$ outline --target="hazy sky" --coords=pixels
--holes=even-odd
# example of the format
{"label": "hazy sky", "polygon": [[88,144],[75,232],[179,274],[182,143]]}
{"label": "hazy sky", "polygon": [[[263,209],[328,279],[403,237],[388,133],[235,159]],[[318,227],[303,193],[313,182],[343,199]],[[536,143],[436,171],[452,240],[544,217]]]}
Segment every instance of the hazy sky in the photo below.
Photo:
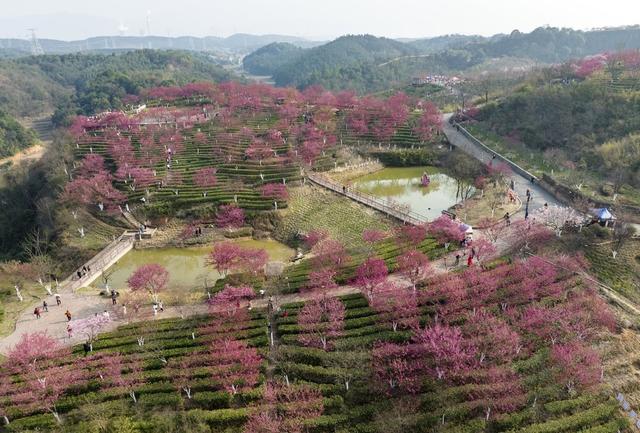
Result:
{"label": "hazy sky", "polygon": [[81,0],[3,0],[0,12],[0,37],[25,37],[28,28],[36,26],[39,37],[71,40],[100,35],[116,35],[121,24],[126,28],[126,35],[139,35],[146,30],[146,18],[149,13],[151,33],[158,35],[226,36],[237,32],[257,34],[273,33],[294,35],[317,39],[328,39],[344,34],[372,33],[379,36],[400,37],[423,37],[454,33],[490,35],[514,30],[529,31],[541,25],[547,25],[583,29],[597,27],[640,24],[640,0],[455,0],[451,1],[413,0],[174,0],[113,0],[103,1]]}

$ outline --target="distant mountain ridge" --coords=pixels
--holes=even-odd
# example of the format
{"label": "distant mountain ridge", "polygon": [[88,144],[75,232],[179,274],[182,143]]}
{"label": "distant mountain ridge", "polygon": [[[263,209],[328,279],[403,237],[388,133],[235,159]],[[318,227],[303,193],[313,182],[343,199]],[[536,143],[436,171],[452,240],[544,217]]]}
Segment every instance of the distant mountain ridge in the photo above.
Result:
{"label": "distant mountain ridge", "polygon": [[[40,39],[39,43],[46,54],[64,54],[89,51],[93,52],[103,50],[113,51],[122,50],[153,49],[163,49],[197,51],[211,51],[234,54],[248,53],[275,42],[289,43],[302,48],[310,48],[321,44],[324,42],[316,42],[294,36],[280,35],[263,35],[235,34],[225,38],[212,36],[202,37],[185,36],[175,37],[153,36],[101,36],[75,41],[65,41],[50,39]],[[0,39],[0,51],[27,54],[31,54],[31,41],[24,39]]]}
{"label": "distant mountain ridge", "polygon": [[552,64],[609,51],[618,51],[624,49],[640,49],[640,25],[587,31],[546,27],[538,28],[529,33],[523,33],[516,30],[509,34],[500,34],[489,37],[458,35],[448,35],[432,38],[409,40],[395,40],[367,35],[347,35],[326,44],[309,49],[272,49],[266,47],[245,57],[244,62],[245,69],[250,72],[259,67],[261,75],[272,75],[277,85],[303,88],[317,84],[333,90],[352,89],[364,93],[384,90],[393,82],[409,82],[415,75],[460,73],[472,69],[476,72],[498,67],[502,64],[501,59],[508,59],[517,68],[530,67],[536,64]]}

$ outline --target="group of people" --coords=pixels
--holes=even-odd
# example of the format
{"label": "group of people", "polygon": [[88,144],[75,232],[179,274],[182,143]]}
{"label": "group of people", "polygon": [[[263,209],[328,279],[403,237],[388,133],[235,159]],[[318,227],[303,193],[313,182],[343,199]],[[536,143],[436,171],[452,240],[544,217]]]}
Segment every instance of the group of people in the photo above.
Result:
{"label": "group of people", "polygon": [[91,272],[91,270],[89,266],[85,265],[83,265],[83,267],[76,272],[78,279],[80,279],[86,275]]}
{"label": "group of people", "polygon": [[[43,300],[42,307],[37,307],[35,308],[33,313],[36,318],[36,319],[40,319],[42,312],[48,312],[48,304],[46,300],[47,299]],[[61,295],[55,292],[54,296],[57,306],[61,306],[62,301],[61,300]]]}
{"label": "group of people", "polygon": [[[474,260],[476,258],[477,254],[475,247],[472,247],[467,258],[467,266],[469,267],[473,266]],[[461,258],[467,254],[464,252],[456,252],[454,267],[455,267],[459,266]],[[464,245],[468,244],[465,241]]]}

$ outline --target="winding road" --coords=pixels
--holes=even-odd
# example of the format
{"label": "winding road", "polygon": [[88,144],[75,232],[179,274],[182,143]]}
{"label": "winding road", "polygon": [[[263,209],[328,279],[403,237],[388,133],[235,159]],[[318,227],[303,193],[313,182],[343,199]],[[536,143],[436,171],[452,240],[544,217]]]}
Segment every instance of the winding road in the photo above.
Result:
{"label": "winding road", "polygon": [[[530,213],[541,207],[546,203],[550,206],[552,205],[563,206],[563,204],[536,183],[531,184],[531,180],[514,171],[512,171],[507,177],[514,182],[515,190],[522,201],[526,203],[526,192],[528,188],[533,193],[529,206]],[[470,140],[462,133],[449,123],[452,113],[444,114],[443,132],[451,144],[484,163],[489,164],[493,158],[493,154]],[[522,210],[524,213],[524,205]]]}

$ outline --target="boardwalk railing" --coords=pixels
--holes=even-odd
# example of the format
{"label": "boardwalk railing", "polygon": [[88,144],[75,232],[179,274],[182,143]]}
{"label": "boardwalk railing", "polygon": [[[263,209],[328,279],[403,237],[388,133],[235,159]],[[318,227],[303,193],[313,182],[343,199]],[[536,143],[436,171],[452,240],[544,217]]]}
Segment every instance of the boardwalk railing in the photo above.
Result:
{"label": "boardwalk railing", "polygon": [[406,224],[420,225],[428,222],[428,217],[415,212],[400,210],[386,203],[385,201],[367,194],[352,190],[340,183],[332,181],[318,174],[308,173],[307,176],[310,181],[318,185],[343,195],[353,200],[384,213]]}
{"label": "boardwalk railing", "polygon": [[63,287],[68,290],[74,291],[92,282],[101,274],[104,269],[132,249],[136,238],[135,233],[129,231],[124,233],[106,247],[99,253],[83,265],[91,270],[78,279],[76,272],[66,279],[63,283]]}

